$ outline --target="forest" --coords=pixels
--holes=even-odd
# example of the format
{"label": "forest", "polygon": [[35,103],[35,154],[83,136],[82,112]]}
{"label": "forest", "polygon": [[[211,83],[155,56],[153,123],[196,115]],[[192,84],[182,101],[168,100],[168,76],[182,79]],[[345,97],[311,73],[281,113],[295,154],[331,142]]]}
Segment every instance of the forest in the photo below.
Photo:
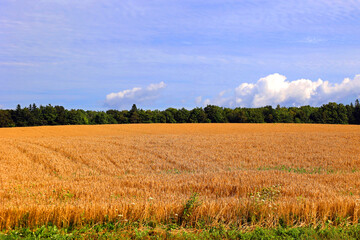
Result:
{"label": "forest", "polygon": [[22,107],[18,104],[16,109],[0,110],[0,127],[18,127],[33,126],[56,125],[77,125],[100,124],[119,124],[142,123],[310,123],[333,124],[360,124],[360,104],[358,99],[353,103],[347,105],[330,102],[319,107],[313,107],[308,105],[299,107],[282,107],[279,105],[275,108],[268,106],[257,108],[226,108],[213,105],[209,105],[203,108],[199,107],[190,110],[183,108],[179,109],[173,108],[168,108],[165,110],[147,110],[139,109],[134,103],[130,110],[87,111],[80,109],[66,109],[62,106],[53,106],[49,104],[45,106],[33,104],[26,107]]}

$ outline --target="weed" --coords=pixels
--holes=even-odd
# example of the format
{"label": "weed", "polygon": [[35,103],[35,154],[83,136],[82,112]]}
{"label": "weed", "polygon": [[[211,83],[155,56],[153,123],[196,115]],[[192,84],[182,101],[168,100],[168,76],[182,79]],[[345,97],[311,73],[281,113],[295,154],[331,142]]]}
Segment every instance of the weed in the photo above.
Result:
{"label": "weed", "polygon": [[54,226],[41,226],[36,229],[22,228],[0,232],[0,239],[57,239],[290,239],[325,239],[329,240],[334,239],[360,239],[360,225],[344,227],[328,227],[324,228],[302,227],[294,227],[290,228],[278,227],[269,229],[265,228],[258,228],[250,230],[242,230],[238,228],[226,228],[222,225],[199,229],[181,229],[178,227],[176,231],[172,231],[166,226],[153,230],[147,228],[134,226],[119,226],[115,229],[108,224],[103,224],[96,227],[88,226],[84,226],[80,228],[68,229],[70,228],[58,228]]}
{"label": "weed", "polygon": [[254,200],[257,203],[264,203],[273,202],[277,200],[281,192],[281,185],[272,185],[274,186],[260,188],[260,189],[255,191],[254,193],[250,193],[250,198]]}
{"label": "weed", "polygon": [[306,168],[300,167],[289,167],[285,165],[281,165],[279,166],[272,166],[274,167],[266,166],[259,167],[256,169],[261,171],[268,170],[276,170],[280,171],[289,172],[300,174],[321,174],[323,173],[332,174],[337,172],[333,169],[325,169],[321,167]]}
{"label": "weed", "polygon": [[75,194],[69,191],[70,190],[61,189],[60,191],[54,190],[53,191],[53,192],[57,197],[59,200],[67,202],[65,201],[67,201],[74,198]]}
{"label": "weed", "polygon": [[191,216],[195,208],[201,204],[199,201],[198,197],[198,193],[194,192],[187,201],[184,205],[184,207],[182,212],[179,216],[179,223],[180,225],[184,224],[186,225],[190,219]]}

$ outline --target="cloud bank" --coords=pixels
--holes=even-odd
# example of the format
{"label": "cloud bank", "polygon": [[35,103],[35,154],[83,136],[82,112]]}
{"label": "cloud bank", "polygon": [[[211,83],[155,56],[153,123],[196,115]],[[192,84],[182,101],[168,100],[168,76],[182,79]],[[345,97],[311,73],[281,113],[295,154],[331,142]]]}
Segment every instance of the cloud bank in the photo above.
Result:
{"label": "cloud bank", "polygon": [[153,101],[159,97],[159,91],[167,86],[163,81],[162,82],[148,85],[146,88],[139,87],[135,87],[131,89],[127,89],[116,93],[111,93],[106,96],[105,106],[126,109],[130,108],[132,104],[142,104],[149,105],[149,101]]}
{"label": "cloud bank", "polygon": [[[360,74],[355,76],[353,79],[345,78],[340,84],[332,84],[327,81],[319,79],[316,82],[309,79],[300,79],[292,81],[288,81],[286,77],[277,73],[259,79],[256,83],[242,83],[232,91],[232,97],[225,97],[225,91],[220,92],[220,94],[212,99],[205,99],[202,103],[203,105],[212,104],[230,107],[260,107],[268,105],[276,106],[278,104],[285,106],[298,106],[307,105],[318,106],[330,102],[346,102],[355,100],[356,98],[360,98]],[[197,97],[196,102],[198,104],[201,97]]]}

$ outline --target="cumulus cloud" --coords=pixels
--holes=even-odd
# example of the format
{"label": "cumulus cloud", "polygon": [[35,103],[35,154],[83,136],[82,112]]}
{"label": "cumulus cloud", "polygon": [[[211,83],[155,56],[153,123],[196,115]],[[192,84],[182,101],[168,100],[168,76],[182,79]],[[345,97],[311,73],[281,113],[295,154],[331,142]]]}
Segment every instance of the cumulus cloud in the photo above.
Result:
{"label": "cumulus cloud", "polygon": [[292,106],[311,105],[316,106],[330,102],[338,102],[351,101],[360,96],[360,74],[355,76],[354,79],[346,78],[340,83],[334,84],[318,79],[316,82],[309,79],[300,79],[292,81],[288,81],[286,77],[277,73],[259,79],[256,83],[243,83],[234,89],[233,96],[225,98],[222,92],[212,100],[208,99],[204,100],[202,105],[213,104],[232,107],[234,106],[249,107],[259,107],[269,105],[274,106],[278,104],[286,106]]}
{"label": "cumulus cloud", "polygon": [[[211,104],[212,105],[223,106],[234,107],[235,105],[234,97],[232,95],[232,91],[227,90],[223,90],[225,91],[221,91],[217,96],[216,95],[213,99],[207,98],[202,102],[202,105],[206,106]],[[201,99],[201,97],[198,97],[198,99]]]}
{"label": "cumulus cloud", "polygon": [[167,86],[166,85],[163,81],[161,82],[148,85],[146,88],[139,87],[135,87],[131,89],[127,89],[116,93],[111,93],[106,96],[105,106],[109,107],[122,108],[127,108],[131,107],[132,104],[142,104],[149,105],[149,102],[154,100],[158,98],[159,96],[159,91]]}

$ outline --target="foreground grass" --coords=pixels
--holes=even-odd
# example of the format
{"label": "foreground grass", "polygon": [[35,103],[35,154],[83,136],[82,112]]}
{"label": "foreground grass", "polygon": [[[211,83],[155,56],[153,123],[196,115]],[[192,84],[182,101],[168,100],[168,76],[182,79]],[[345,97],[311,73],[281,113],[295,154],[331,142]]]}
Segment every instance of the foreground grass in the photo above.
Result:
{"label": "foreground grass", "polygon": [[157,225],[151,222],[144,225],[140,225],[136,223],[131,223],[118,225],[111,223],[99,225],[90,225],[74,228],[58,228],[55,226],[43,226],[35,229],[21,228],[0,232],[0,239],[360,239],[360,225],[356,225],[344,227],[301,227],[285,228],[281,227],[269,229],[262,228],[258,228],[251,230],[244,230],[237,228],[226,228],[220,225],[211,227],[195,228],[186,228],[176,225]]}

